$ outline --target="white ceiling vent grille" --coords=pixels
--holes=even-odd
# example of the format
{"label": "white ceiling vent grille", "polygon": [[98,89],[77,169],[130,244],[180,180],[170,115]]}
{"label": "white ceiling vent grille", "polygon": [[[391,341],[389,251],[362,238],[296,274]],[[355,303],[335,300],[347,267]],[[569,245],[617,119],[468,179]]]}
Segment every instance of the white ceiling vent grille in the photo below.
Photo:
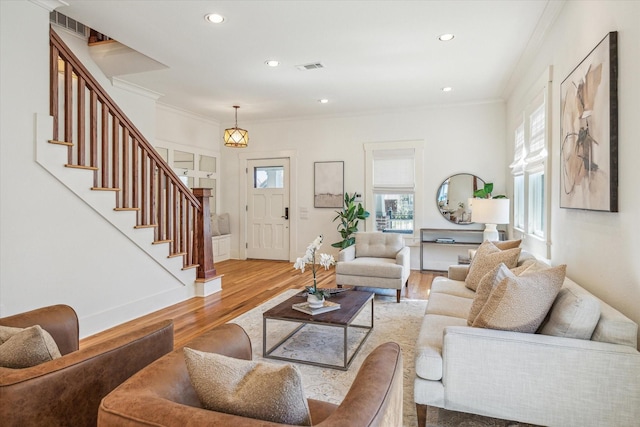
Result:
{"label": "white ceiling vent grille", "polygon": [[74,34],[87,39],[89,29],[83,24],[56,11],[52,11],[50,14],[50,21],[51,23],[62,27],[68,30]]}
{"label": "white ceiling vent grille", "polygon": [[297,65],[296,68],[302,71],[312,70],[316,69],[320,69],[325,68],[323,64],[319,62],[318,62],[306,64],[301,65]]}

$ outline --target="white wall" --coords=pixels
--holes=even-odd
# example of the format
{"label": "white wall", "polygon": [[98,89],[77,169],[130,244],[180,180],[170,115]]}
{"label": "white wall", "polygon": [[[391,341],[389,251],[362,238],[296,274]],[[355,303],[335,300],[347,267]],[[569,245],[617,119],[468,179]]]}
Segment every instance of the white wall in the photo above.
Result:
{"label": "white wall", "polygon": [[[308,219],[300,219],[297,211],[291,213],[291,226],[295,228],[297,239],[293,244],[294,256],[301,254],[312,239],[321,232],[326,236],[323,251],[331,252],[329,245],[340,238],[333,221],[335,209],[313,208],[313,163],[317,161],[345,161],[345,192],[365,191],[365,154],[363,144],[367,142],[424,141],[424,172],[422,202],[416,209],[416,228],[461,228],[474,226],[457,226],[442,218],[436,205],[436,192],[443,180],[452,174],[464,172],[476,174],[488,182],[494,182],[497,192],[504,193],[505,140],[504,103],[496,103],[427,108],[419,110],[380,113],[368,115],[260,122],[241,122],[242,127],[250,132],[250,140],[248,149],[222,148],[222,201],[231,211],[233,231],[232,256],[237,257],[239,245],[239,223],[244,220],[244,206],[240,205],[242,189],[235,178],[245,171],[239,169],[239,153],[263,154],[268,158],[273,151],[292,150],[297,153],[297,193],[290,195],[298,208],[308,209]],[[419,268],[418,251],[412,249],[412,268]]]}
{"label": "white wall", "polygon": [[[36,163],[34,150],[35,114],[48,115],[49,25],[49,12],[29,1],[1,1],[0,6],[1,29],[0,46],[0,106],[0,317],[55,303],[69,304],[79,313],[81,337],[91,334],[174,303],[193,294],[193,289],[186,288]],[[73,36],[62,34],[83,62],[148,139],[154,136],[156,123],[156,105],[153,99],[116,88],[102,75],[89,58],[86,45]]]}
{"label": "white wall", "polygon": [[[552,122],[552,139],[550,149],[551,173],[551,259],[553,264],[567,264],[567,275],[640,324],[640,250],[638,244],[640,237],[640,201],[638,187],[640,176],[638,161],[640,154],[638,115],[640,108],[640,1],[574,1],[566,3],[526,74],[518,76],[518,85],[507,101],[507,138],[511,138],[519,113],[523,107],[523,96],[548,65],[553,65]],[[560,121],[560,84],[609,31],[618,31],[619,164],[619,213],[609,213],[559,208]]]}

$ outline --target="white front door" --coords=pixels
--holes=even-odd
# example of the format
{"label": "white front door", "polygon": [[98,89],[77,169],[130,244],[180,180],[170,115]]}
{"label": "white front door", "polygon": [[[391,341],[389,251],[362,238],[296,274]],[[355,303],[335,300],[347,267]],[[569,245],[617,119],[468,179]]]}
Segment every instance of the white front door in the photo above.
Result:
{"label": "white front door", "polygon": [[289,158],[275,158],[271,159],[248,160],[247,175],[247,258],[278,260],[289,260],[289,205]]}

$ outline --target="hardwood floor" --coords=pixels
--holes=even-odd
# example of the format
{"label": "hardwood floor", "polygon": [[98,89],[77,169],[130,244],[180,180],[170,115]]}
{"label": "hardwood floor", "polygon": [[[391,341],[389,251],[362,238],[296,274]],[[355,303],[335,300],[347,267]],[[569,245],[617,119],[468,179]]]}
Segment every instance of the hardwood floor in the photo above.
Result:
{"label": "hardwood floor", "polygon": [[[225,275],[222,280],[223,288],[221,292],[204,298],[193,298],[149,314],[89,337],[82,339],[80,343],[81,348],[98,343],[148,324],[167,319],[174,319],[174,344],[177,349],[201,333],[213,327],[227,322],[259,305],[265,301],[289,289],[300,289],[311,280],[311,273],[306,271],[302,276],[298,270],[294,270],[292,262],[256,260],[228,260],[216,264],[217,273]],[[441,272],[422,272],[412,269],[407,288],[403,289],[402,297],[413,299],[428,299],[431,283],[434,277],[445,274]],[[328,271],[320,270],[318,286],[325,288],[335,288],[335,268]]]}

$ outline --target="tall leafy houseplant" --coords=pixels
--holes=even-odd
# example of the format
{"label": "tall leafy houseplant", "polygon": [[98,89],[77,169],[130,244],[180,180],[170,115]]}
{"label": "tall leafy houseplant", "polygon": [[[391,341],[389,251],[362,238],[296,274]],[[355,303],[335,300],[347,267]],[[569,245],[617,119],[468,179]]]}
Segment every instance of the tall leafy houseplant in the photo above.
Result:
{"label": "tall leafy houseplant", "polygon": [[369,212],[364,209],[361,203],[355,204],[356,193],[350,196],[347,192],[344,196],[344,206],[342,211],[336,211],[337,215],[332,221],[341,220],[337,227],[337,228],[343,240],[334,243],[330,246],[343,249],[352,245],[355,243],[355,237],[352,235],[357,232],[359,220],[364,220],[369,217]]}

